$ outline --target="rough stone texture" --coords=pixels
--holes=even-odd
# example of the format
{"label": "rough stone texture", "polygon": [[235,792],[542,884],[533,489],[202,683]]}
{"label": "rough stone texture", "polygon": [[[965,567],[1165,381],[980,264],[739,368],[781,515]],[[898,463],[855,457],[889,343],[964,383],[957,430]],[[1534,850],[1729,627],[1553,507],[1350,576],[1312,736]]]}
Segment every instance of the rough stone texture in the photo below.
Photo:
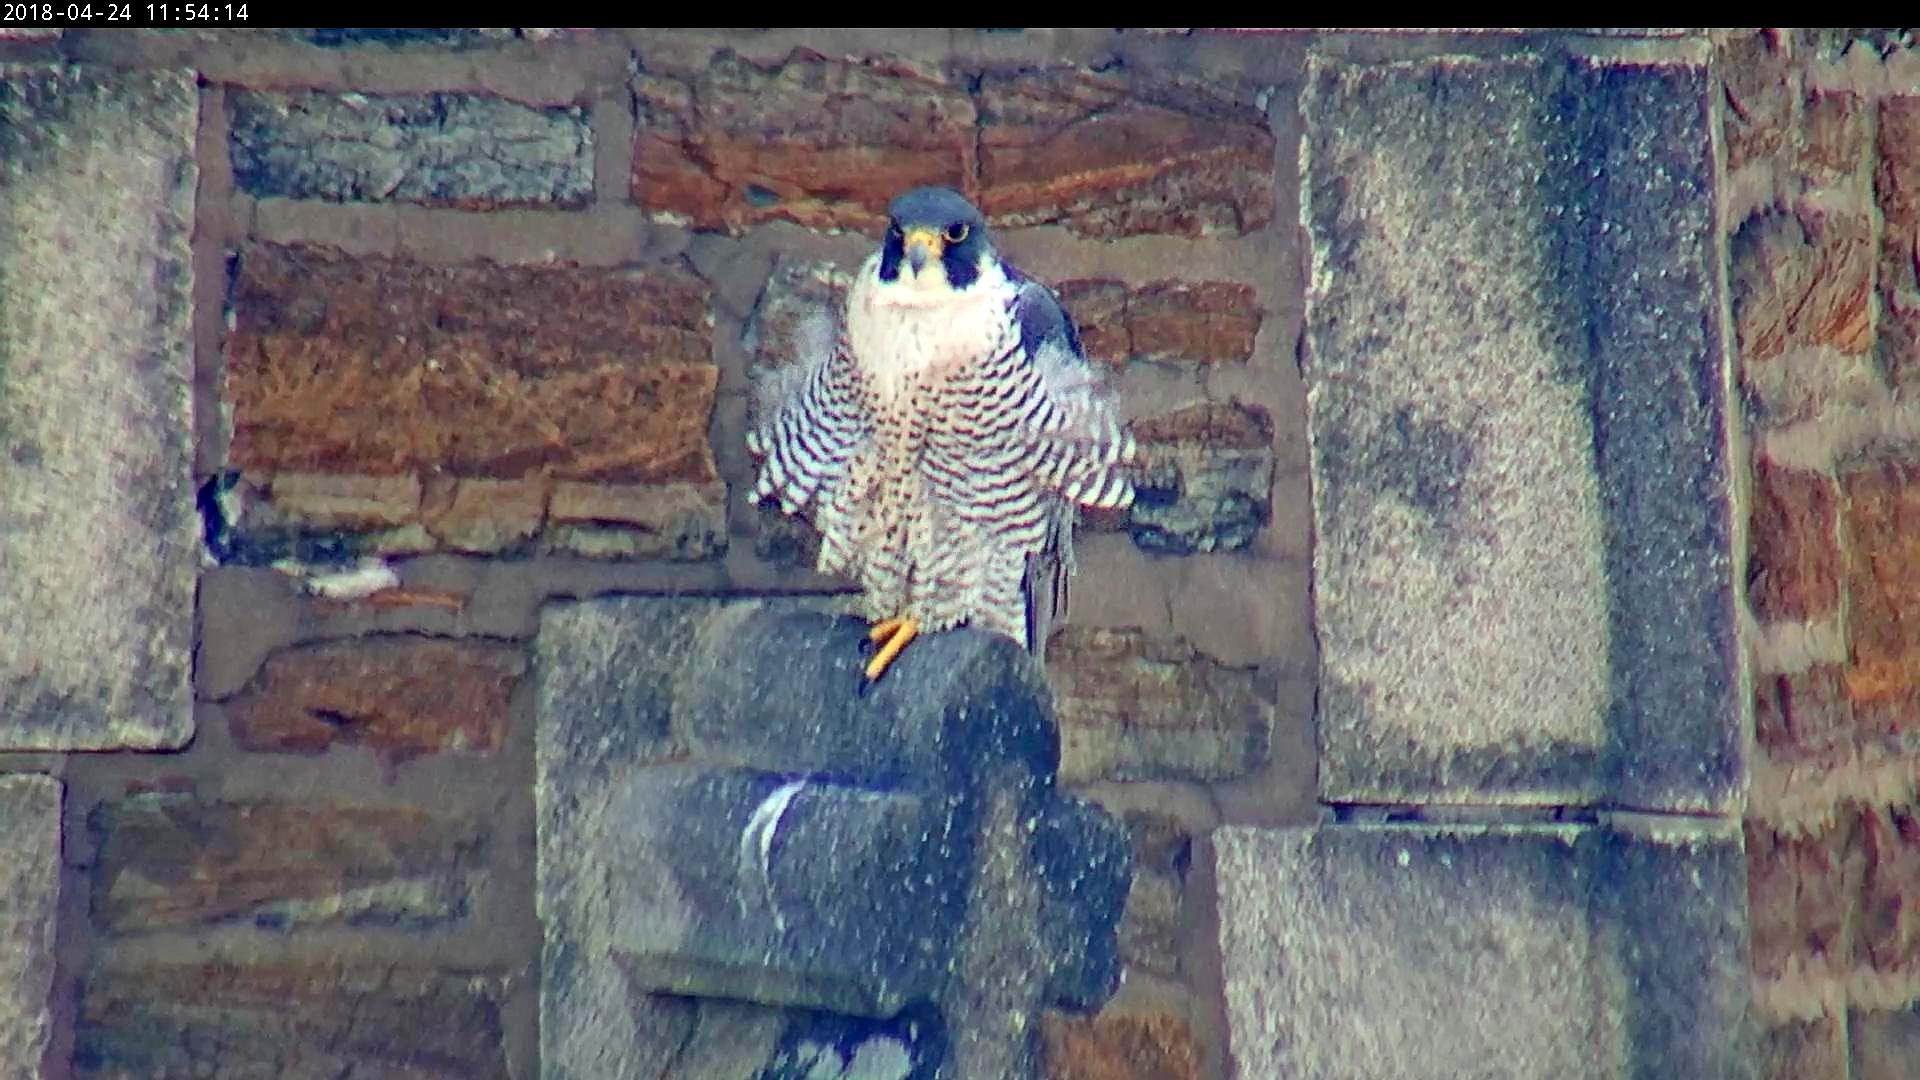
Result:
{"label": "rough stone texture", "polygon": [[422,485],[417,477],[409,475],[380,476],[286,473],[272,477],[265,491],[264,513],[248,524],[283,525],[295,523],[324,528],[368,529],[397,526],[415,519],[421,513]]}
{"label": "rough stone texture", "polygon": [[501,1011],[508,981],[498,973],[439,969],[389,960],[343,960],[321,954],[238,961],[222,958],[179,961],[148,960],[131,952],[102,950],[85,978],[75,1039],[74,1074],[117,1080],[172,1080],[189,1077],[278,1077],[305,1080],[364,1075],[424,1080],[503,1080],[510,1076],[502,1046]]}
{"label": "rough stone texture", "polygon": [[310,803],[204,801],[187,794],[153,792],[97,807],[89,823],[100,843],[92,900],[95,925],[119,933],[245,920],[269,928],[328,923],[425,926],[466,916],[484,845],[480,828],[413,808]]}
{"label": "rough stone texture", "polygon": [[1869,107],[1860,95],[1843,91],[1809,90],[1802,104],[1802,138],[1798,166],[1810,184],[1816,187],[1846,185],[1859,178],[1870,158],[1869,120],[1871,115]]}
{"label": "rough stone texture", "polygon": [[1817,417],[1839,385],[1879,379],[1863,370],[1873,343],[1872,317],[1874,244],[1871,222],[1863,215],[1832,214],[1804,202],[1792,213],[1771,212],[1750,217],[1735,235],[1732,243],[1734,330],[1740,351],[1742,383],[1759,422],[1782,423]]}
{"label": "rough stone texture", "polygon": [[449,750],[487,752],[499,747],[507,728],[509,700],[526,667],[525,652],[518,646],[483,640],[426,638],[403,635],[371,635],[345,641],[297,646],[273,654],[243,691],[224,704],[233,739],[245,749],[316,754],[336,744],[363,745],[394,761]]}
{"label": "rough stone texture", "polygon": [[1167,1010],[1142,1011],[1112,1009],[1093,1017],[1073,1017],[1050,1013],[1042,1017],[1040,1028],[1043,1050],[1043,1075],[1049,1080],[1201,1080],[1199,1042],[1186,1018]]}
{"label": "rough stone texture", "polygon": [[450,550],[473,553],[497,553],[521,547],[541,529],[547,510],[547,485],[539,480],[494,480],[482,478],[460,479],[441,479],[428,486],[420,510],[421,525],[437,540]]}
{"label": "rough stone texture", "polygon": [[1851,1056],[1851,1073],[1846,1080],[1911,1080],[1920,1073],[1920,1006],[1894,1010],[1855,1011],[1851,1014],[1848,1029]]}
{"label": "rough stone texture", "polygon": [[831,59],[799,49],[779,62],[764,65],[724,51],[698,72],[642,71],[632,82],[637,115],[631,182],[633,200],[649,211],[701,227],[737,231],[762,221],[785,220],[813,228],[852,228],[878,232],[887,202],[904,189],[931,182],[959,187],[972,172],[976,110],[963,85],[892,59]]}
{"label": "rough stone texture", "polygon": [[1267,411],[1253,404],[1203,402],[1183,407],[1167,414],[1135,421],[1131,427],[1142,449],[1142,463],[1135,477],[1136,499],[1129,518],[1129,530],[1137,546],[1154,553],[1169,554],[1239,550],[1249,545],[1259,530],[1271,520],[1274,466],[1273,426]]}
{"label": "rough stone texture", "polygon": [[1240,1077],[1471,1076],[1484,1078],[1662,1076],[1750,1078],[1755,1051],[1745,947],[1745,869],[1733,825],[1671,821],[1646,834],[1578,826],[1341,826],[1296,830],[1224,827],[1214,834],[1230,1048]]}
{"label": "rough stone texture", "polygon": [[379,257],[349,258],[322,248],[257,245],[242,254],[234,286],[235,325],[225,344],[226,391],[233,410],[232,465],[269,472],[315,471],[386,475],[443,470],[454,475],[518,479],[541,470],[559,478],[653,483],[713,481],[717,477],[707,434],[719,374],[711,356],[710,290],[678,267],[616,272],[555,266],[440,265]]}
{"label": "rough stone texture", "polygon": [[549,540],[551,547],[580,554],[616,554],[628,557],[661,558],[690,561],[714,558],[725,552],[727,485],[717,481],[703,484],[617,485],[560,482],[554,489],[550,513],[553,526]]}
{"label": "rough stone texture", "polygon": [[1323,665],[1320,689],[1321,795],[1329,801],[1599,803],[1675,811],[1729,808],[1742,780],[1726,429],[1705,65],[1682,61],[1443,59],[1362,67],[1314,59],[1303,96],[1303,216],[1312,244],[1305,340],[1316,542],[1314,591]]}
{"label": "rough stone texture", "polygon": [[281,31],[290,37],[325,48],[351,47],[376,44],[394,48],[420,46],[458,49],[491,47],[512,40],[540,41],[587,32],[587,28],[287,28]]}
{"label": "rough stone texture", "polygon": [[1130,971],[1142,971],[1170,979],[1178,978],[1182,972],[1181,949],[1183,898],[1192,852],[1192,839],[1183,826],[1171,816],[1151,811],[1134,811],[1123,816],[1133,844],[1134,876],[1119,931],[1120,953]]}
{"label": "rough stone texture", "polygon": [[52,1034],[49,998],[53,983],[56,910],[61,864],[61,818],[62,784],[50,776],[23,775],[0,776],[0,1077],[24,1079],[41,1075],[40,1064]]}
{"label": "rough stone texture", "polygon": [[1860,890],[1861,860],[1853,856],[1857,812],[1852,812],[1814,835],[1783,835],[1750,820],[1746,826],[1752,968],[1758,980],[1777,980],[1793,971],[1839,972],[1851,969],[1853,949],[1848,920]]}
{"label": "rough stone texture", "polygon": [[592,199],[594,141],[586,110],[578,106],[538,108],[493,97],[470,94],[379,95],[235,89],[227,97],[230,113],[229,140],[235,186],[254,196],[353,202],[403,202],[474,209],[522,206],[577,208]]}
{"label": "rough stone texture", "polygon": [[1874,193],[1883,217],[1879,261],[1879,281],[1882,304],[1878,346],[1879,357],[1896,384],[1908,385],[1920,379],[1920,96],[1886,98],[1880,103],[1877,130],[1877,164],[1874,176]]}
{"label": "rough stone texture", "polygon": [[1801,672],[1779,675],[1760,675],[1755,678],[1755,714],[1756,742],[1776,761],[1819,760],[1836,751],[1843,753],[1854,745],[1855,721],[1846,691],[1845,668],[1836,664],[1819,664]]}
{"label": "rough stone texture", "polygon": [[1727,43],[1722,54],[1720,69],[1723,74],[1725,136],[1729,168],[1737,169],[1753,161],[1777,157],[1789,140],[1792,103],[1791,61],[1787,44],[1775,29],[1740,36]]}
{"label": "rough stone texture", "polygon": [[1756,615],[1762,619],[1797,620],[1828,617],[1838,610],[1843,563],[1837,531],[1837,489],[1831,476],[1779,466],[1762,457],[1755,460],[1748,569],[1748,596]]}
{"label": "rough stone texture", "polygon": [[1856,712],[1893,732],[1912,731],[1920,711],[1920,621],[1910,617],[1920,603],[1920,465],[1889,462],[1848,474],[1841,479],[1847,502],[1843,514],[1849,542],[1845,567],[1848,602],[1846,616],[1852,663],[1846,677],[1848,696]]}
{"label": "rough stone texture", "polygon": [[[1025,1044],[1018,1024],[1042,1000],[1091,1009],[1111,993],[1119,971],[1114,931],[1124,902],[1129,856],[1125,832],[1096,809],[1050,794],[1057,751],[1042,674],[1005,638],[962,630],[919,640],[872,690],[856,697],[864,625],[816,600],[757,601],[633,598],[547,605],[536,645],[540,908],[547,935],[542,992],[543,1061],[564,1076],[642,1075],[619,1063],[621,1049],[646,1036],[627,1003],[636,990],[713,993],[886,1017],[912,1000],[935,1000],[950,1038],[942,1076],[1004,1075],[1005,1052]],[[770,707],[765,687],[781,686],[780,704]]]}
{"label": "rough stone texture", "polygon": [[976,92],[980,123],[978,149],[980,207],[992,223],[1011,226],[1059,223],[1080,234],[1108,237],[1144,233],[1199,235],[1255,233],[1271,220],[1274,201],[1274,140],[1263,114],[1247,100],[1236,100],[1217,87],[1165,79],[1123,69],[1096,72],[1066,66],[983,76]]}
{"label": "rough stone texture", "polygon": [[1150,635],[1139,630],[1064,626],[1048,642],[1048,663],[1060,724],[1061,778],[1070,783],[1101,779],[1221,779],[1245,774],[1264,764],[1273,718],[1272,702],[1259,693],[1254,669],[1227,666],[1200,653],[1182,637]]}
{"label": "rough stone texture", "polygon": [[1791,1022],[1766,1030],[1761,1038],[1757,1076],[1761,1080],[1851,1080],[1844,1026],[1827,1015],[1809,1022]]}
{"label": "rough stone texture", "polygon": [[1265,312],[1258,305],[1252,287],[1238,283],[1161,281],[1133,287],[1121,282],[1101,279],[1076,279],[1058,283],[1062,304],[1075,320],[1089,357],[1120,365],[1131,359],[1167,362],[1219,363],[1246,362],[1251,356]]}
{"label": "rough stone texture", "polygon": [[191,736],[190,652],[199,534],[193,511],[189,240],[198,175],[193,154],[199,98],[190,72],[131,73],[0,64],[0,623],[35,631],[0,635],[0,750],[157,748],[183,745]]}

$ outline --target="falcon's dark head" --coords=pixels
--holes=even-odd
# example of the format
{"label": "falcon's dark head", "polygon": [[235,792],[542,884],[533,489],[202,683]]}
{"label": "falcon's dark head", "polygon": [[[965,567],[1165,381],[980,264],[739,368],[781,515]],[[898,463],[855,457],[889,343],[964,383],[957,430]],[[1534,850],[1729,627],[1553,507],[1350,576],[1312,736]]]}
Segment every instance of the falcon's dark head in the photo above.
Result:
{"label": "falcon's dark head", "polygon": [[920,187],[899,196],[889,205],[889,222],[877,274],[883,283],[936,292],[965,290],[976,282],[989,261],[995,259],[982,214],[958,192],[938,187]]}

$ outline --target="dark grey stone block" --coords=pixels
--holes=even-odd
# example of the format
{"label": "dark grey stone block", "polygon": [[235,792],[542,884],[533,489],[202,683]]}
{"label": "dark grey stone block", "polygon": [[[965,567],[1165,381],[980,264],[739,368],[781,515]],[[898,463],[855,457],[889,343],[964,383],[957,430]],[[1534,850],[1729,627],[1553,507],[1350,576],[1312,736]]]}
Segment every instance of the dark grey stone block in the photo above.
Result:
{"label": "dark grey stone block", "polygon": [[200,104],[192,73],[0,65],[0,628],[0,733],[0,750],[154,749],[182,746],[192,737],[191,668],[195,583],[201,549],[192,482],[191,236],[198,175],[193,152]]}
{"label": "dark grey stone block", "polygon": [[885,1038],[831,1055],[818,1039],[789,1049],[792,1068],[897,1068],[913,1076],[1018,1075],[1032,1063],[1032,1021],[1044,1006],[1096,1009],[1118,988],[1117,924],[1130,887],[1131,849],[1124,829],[1100,810],[1056,791],[1057,733],[1039,664],[1010,641],[969,629],[918,640],[876,686],[859,694],[864,622],[829,611],[838,601],[626,597],[548,605],[535,649],[541,917],[547,933],[542,990],[543,1062],[559,1076],[636,1076],[619,1049],[645,1039],[665,994],[748,1001],[882,1021],[921,1016],[914,1039]]}
{"label": "dark grey stone block", "polygon": [[1726,343],[1721,330],[1710,96],[1717,92],[1703,45],[1673,60],[1447,58],[1365,67],[1314,59],[1304,97],[1303,219],[1312,241],[1305,349],[1316,525],[1315,590],[1323,667],[1320,716],[1322,796],[1330,801],[1580,803],[1660,810],[1727,812],[1743,780],[1732,570]]}
{"label": "dark grey stone block", "polygon": [[236,186],[254,196],[372,202],[403,202],[470,208],[512,206],[579,207],[592,197],[592,133],[585,110],[578,107],[536,107],[476,94],[372,95],[293,91],[235,90],[230,96],[230,149]]}
{"label": "dark grey stone block", "polygon": [[1747,958],[1746,875],[1738,822],[1668,821],[1644,831],[1586,826],[1336,826],[1288,831],[1231,826],[1214,834],[1231,1051],[1242,1077],[1472,1076],[1485,1078],[1688,1077],[1703,1080],[1751,1080],[1756,1046]]}

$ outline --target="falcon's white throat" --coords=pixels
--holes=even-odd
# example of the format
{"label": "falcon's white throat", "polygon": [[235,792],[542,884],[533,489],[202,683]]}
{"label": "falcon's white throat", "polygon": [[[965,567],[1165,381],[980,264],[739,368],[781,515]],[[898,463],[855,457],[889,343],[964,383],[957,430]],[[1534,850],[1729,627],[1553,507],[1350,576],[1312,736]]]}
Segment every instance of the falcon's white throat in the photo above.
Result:
{"label": "falcon's white throat", "polygon": [[880,257],[877,253],[867,260],[849,292],[847,319],[848,340],[856,362],[873,380],[883,398],[894,399],[909,379],[925,373],[973,362],[1000,347],[1013,326],[1009,303],[1015,291],[996,258],[984,258],[978,278],[965,288],[955,289],[948,282],[941,260],[929,260],[917,273],[903,260],[895,280],[888,282],[879,278]]}

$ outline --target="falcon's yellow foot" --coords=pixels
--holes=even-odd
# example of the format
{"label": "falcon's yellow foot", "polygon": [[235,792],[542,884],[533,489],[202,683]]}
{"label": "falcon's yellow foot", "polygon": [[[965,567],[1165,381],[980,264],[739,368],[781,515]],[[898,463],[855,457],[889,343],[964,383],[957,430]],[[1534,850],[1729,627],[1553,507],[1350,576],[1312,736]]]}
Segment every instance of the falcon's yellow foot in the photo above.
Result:
{"label": "falcon's yellow foot", "polygon": [[904,649],[919,633],[919,622],[911,617],[899,616],[878,621],[871,627],[868,637],[871,644],[878,647],[875,654],[866,666],[861,687],[861,692],[878,680]]}

